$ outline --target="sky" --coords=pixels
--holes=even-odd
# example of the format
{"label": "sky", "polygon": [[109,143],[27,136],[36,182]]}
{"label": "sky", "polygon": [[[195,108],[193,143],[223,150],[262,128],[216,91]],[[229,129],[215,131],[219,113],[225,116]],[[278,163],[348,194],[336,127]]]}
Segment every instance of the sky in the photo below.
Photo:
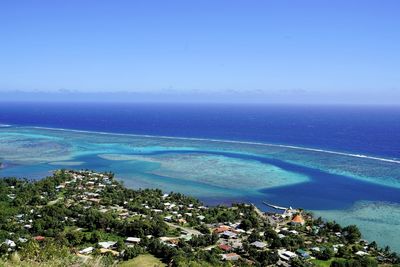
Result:
{"label": "sky", "polygon": [[314,0],[293,1],[279,0],[191,0],[148,0],[144,1],[102,0],[6,0],[0,2],[0,100],[39,99],[66,99],[87,98],[141,101],[200,101],[288,103],[400,104],[400,1],[394,0]]}

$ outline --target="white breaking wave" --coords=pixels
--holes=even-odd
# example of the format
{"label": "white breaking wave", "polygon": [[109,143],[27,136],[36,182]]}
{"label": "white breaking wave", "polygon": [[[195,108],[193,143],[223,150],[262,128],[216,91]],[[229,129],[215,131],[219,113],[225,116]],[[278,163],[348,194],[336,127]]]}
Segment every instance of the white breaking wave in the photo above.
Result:
{"label": "white breaking wave", "polygon": [[177,140],[200,141],[227,143],[239,144],[252,145],[274,147],[286,148],[307,151],[332,154],[351,157],[382,161],[385,162],[400,164],[400,160],[384,158],[359,154],[348,153],[328,150],[289,145],[275,144],[258,142],[230,140],[216,139],[201,138],[179,137],[168,136],[146,135],[133,134],[119,133],[115,133],[95,131],[79,130],[60,128],[42,127],[36,126],[31,127],[21,127],[24,128],[31,128],[48,130],[65,131],[81,133],[92,133],[104,135],[129,136],[133,137],[154,138],[168,139]]}

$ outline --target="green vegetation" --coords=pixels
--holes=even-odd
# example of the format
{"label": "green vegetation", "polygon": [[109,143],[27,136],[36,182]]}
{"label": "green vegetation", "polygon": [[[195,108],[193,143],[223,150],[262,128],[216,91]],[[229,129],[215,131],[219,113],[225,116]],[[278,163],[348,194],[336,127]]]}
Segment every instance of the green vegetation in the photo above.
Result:
{"label": "green vegetation", "polygon": [[124,262],[118,265],[120,267],[134,267],[138,266],[143,267],[161,267],[168,266],[160,261],[160,260],[153,256],[148,254],[143,254],[145,255],[140,255],[130,260]]}
{"label": "green vegetation", "polygon": [[324,267],[330,267],[333,260],[334,259],[326,260],[327,261],[322,260],[314,259],[316,260],[311,260],[311,261],[315,266]]}
{"label": "green vegetation", "polygon": [[342,227],[334,222],[324,222],[301,210],[289,209],[283,214],[263,214],[252,205],[244,204],[235,204],[231,206],[205,207],[196,199],[177,193],[165,194],[159,190],[134,190],[126,188],[119,182],[115,180],[112,173],[98,173],[90,171],[70,171],[62,170],[56,172],[53,176],[37,181],[9,178],[0,179],[0,266],[167,266],[265,266],[280,263],[295,266],[375,266],[379,264],[394,265],[400,262],[399,257],[388,248],[380,250],[374,242],[370,243],[360,239],[361,235],[356,226]]}

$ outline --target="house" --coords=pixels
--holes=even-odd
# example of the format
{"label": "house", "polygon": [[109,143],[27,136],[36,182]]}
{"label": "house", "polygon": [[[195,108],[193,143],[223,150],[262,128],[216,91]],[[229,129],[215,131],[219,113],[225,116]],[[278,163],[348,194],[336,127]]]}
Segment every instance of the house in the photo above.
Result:
{"label": "house", "polygon": [[218,227],[213,230],[214,233],[219,234],[224,232],[227,231],[231,230],[231,227],[230,226],[222,225]]}
{"label": "house", "polygon": [[227,252],[232,250],[232,247],[228,245],[224,244],[221,244],[217,246],[219,247],[217,248],[221,248],[220,249]]}
{"label": "house", "polygon": [[260,241],[256,241],[250,244],[251,245],[259,249],[262,249],[266,247],[268,245],[265,243]]}
{"label": "house", "polygon": [[235,261],[240,259],[240,256],[238,254],[234,253],[229,253],[227,254],[223,254],[221,255],[222,259],[222,260],[231,261]]}
{"label": "house", "polygon": [[337,244],[332,246],[333,248],[334,253],[337,253],[338,252],[338,248],[341,247],[345,246],[342,244]]}
{"label": "house", "polygon": [[141,238],[133,237],[129,237],[124,240],[128,243],[139,243],[141,240]]}
{"label": "house", "polygon": [[306,259],[310,257],[310,255],[305,251],[301,249],[297,249],[296,252],[296,253],[302,257],[302,258]]}
{"label": "house", "polygon": [[233,239],[237,238],[237,234],[231,231],[224,231],[221,235],[221,237],[226,238],[235,238]]}
{"label": "house", "polygon": [[296,254],[290,251],[284,250],[278,250],[279,257],[285,261],[290,261],[292,258],[296,258],[297,256]]}
{"label": "house", "polygon": [[114,246],[117,242],[113,241],[108,241],[104,242],[99,242],[98,245],[102,248],[108,249]]}
{"label": "house", "polygon": [[230,242],[230,244],[233,248],[238,249],[242,249],[243,245],[241,241],[239,240],[234,240]]}
{"label": "house", "polygon": [[38,241],[42,241],[46,239],[45,238],[44,236],[36,236],[35,235],[34,240]]}
{"label": "house", "polygon": [[29,240],[25,238],[21,238],[21,236],[18,240],[19,242],[24,243],[28,241]]}
{"label": "house", "polygon": [[312,247],[311,250],[314,251],[319,252],[322,250],[318,247]]}
{"label": "house", "polygon": [[363,256],[368,255],[368,253],[363,251],[358,251],[354,254],[358,256]]}
{"label": "house", "polygon": [[88,247],[79,251],[80,254],[89,254],[93,252],[94,248],[92,247]]}
{"label": "house", "polygon": [[188,222],[184,219],[179,219],[176,221],[180,224],[185,224]]}
{"label": "house", "polygon": [[299,234],[298,231],[295,230],[291,230],[288,232],[294,235],[298,235]]}
{"label": "house", "polygon": [[201,215],[198,215],[197,218],[201,221],[205,219],[205,216]]}
{"label": "house", "polygon": [[291,222],[292,225],[301,225],[301,226],[305,224],[305,221],[301,214],[298,214],[294,216]]}
{"label": "house", "polygon": [[90,198],[90,199],[87,200],[89,201],[97,203],[101,203],[99,202],[102,200],[94,198]]}
{"label": "house", "polygon": [[4,245],[5,243],[8,247],[12,248],[16,247],[16,246],[15,242],[9,239],[7,239],[4,241]]}
{"label": "house", "polygon": [[171,247],[176,247],[179,242],[179,239],[177,238],[164,237],[160,237],[161,242]]}
{"label": "house", "polygon": [[125,218],[128,218],[129,216],[129,212],[123,212],[125,213],[121,213],[120,212],[119,217]]}

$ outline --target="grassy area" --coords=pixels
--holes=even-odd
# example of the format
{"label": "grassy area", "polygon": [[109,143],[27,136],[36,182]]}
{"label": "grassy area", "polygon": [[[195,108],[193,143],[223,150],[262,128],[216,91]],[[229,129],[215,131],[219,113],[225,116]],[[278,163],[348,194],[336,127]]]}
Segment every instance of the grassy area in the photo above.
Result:
{"label": "grassy area", "polygon": [[62,196],[58,197],[56,200],[50,201],[46,204],[49,206],[50,206],[55,204],[60,201],[64,199],[64,198],[65,197]]}
{"label": "grassy area", "polygon": [[135,258],[128,261],[124,262],[117,266],[124,267],[163,267],[167,266],[167,265],[163,263],[157,258],[152,255],[148,254],[144,254],[146,255],[140,255]]}
{"label": "grassy area", "polygon": [[66,257],[54,257],[46,261],[38,262],[31,260],[26,260],[22,261],[17,253],[13,253],[9,259],[0,259],[0,267],[64,267],[68,266],[95,267],[100,267],[100,258],[89,260],[84,260],[72,254]]}
{"label": "grassy area", "polygon": [[331,263],[334,260],[332,259],[325,261],[314,259],[316,260],[312,260],[310,261],[316,265],[316,266],[323,267],[329,267]]}

